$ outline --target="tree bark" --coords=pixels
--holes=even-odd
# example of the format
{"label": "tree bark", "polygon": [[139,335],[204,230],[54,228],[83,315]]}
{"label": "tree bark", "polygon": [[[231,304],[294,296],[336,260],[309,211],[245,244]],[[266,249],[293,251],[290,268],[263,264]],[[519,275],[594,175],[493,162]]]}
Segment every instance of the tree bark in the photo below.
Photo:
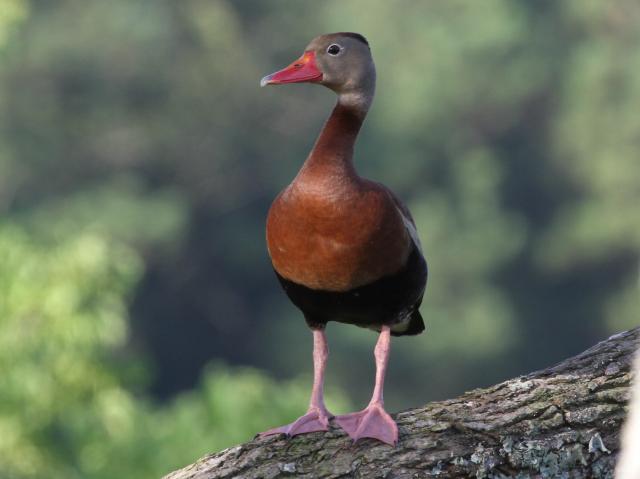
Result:
{"label": "tree bark", "polygon": [[400,431],[399,445],[394,448],[369,439],[353,444],[343,432],[334,428],[328,432],[303,435],[290,439],[275,437],[259,439],[206,456],[195,463],[168,475],[165,479],[271,478],[280,477],[325,478],[483,478],[612,478],[619,447],[619,437],[629,393],[632,357],[640,342],[640,327],[613,336],[584,352],[553,367],[504,382],[489,388],[473,390],[455,399],[427,404],[423,407],[398,413],[395,417]]}

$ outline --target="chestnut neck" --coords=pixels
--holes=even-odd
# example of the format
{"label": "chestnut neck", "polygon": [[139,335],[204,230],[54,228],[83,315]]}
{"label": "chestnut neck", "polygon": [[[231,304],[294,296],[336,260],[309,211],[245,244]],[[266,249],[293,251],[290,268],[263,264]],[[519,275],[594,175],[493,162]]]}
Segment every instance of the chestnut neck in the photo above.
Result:
{"label": "chestnut neck", "polygon": [[359,178],[353,164],[353,155],[355,143],[369,106],[354,105],[339,98],[337,103],[319,135],[313,148],[293,183],[302,184],[306,186],[322,187],[326,181],[333,188]]}

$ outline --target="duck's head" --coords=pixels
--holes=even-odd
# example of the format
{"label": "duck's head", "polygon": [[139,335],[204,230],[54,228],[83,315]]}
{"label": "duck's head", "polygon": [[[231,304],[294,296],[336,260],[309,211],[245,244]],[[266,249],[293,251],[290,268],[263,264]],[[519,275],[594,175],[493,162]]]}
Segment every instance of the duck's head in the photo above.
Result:
{"label": "duck's head", "polygon": [[321,84],[336,92],[343,103],[364,104],[368,107],[374,93],[376,75],[375,68],[368,42],[361,34],[348,32],[341,32],[318,36],[309,43],[301,57],[285,68],[262,78],[261,86],[304,82]]}

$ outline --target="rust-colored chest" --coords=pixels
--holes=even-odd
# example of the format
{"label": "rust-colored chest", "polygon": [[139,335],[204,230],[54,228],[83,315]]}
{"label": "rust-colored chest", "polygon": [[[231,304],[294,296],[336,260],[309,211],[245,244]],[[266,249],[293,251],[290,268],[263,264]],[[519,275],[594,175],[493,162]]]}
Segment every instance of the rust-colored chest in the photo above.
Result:
{"label": "rust-colored chest", "polygon": [[267,245],[275,270],[286,279],[313,289],[331,291],[346,291],[372,282],[382,277],[397,272],[405,263],[410,250],[410,241],[400,215],[386,191],[369,182],[363,181],[352,184],[337,193],[325,194],[320,190],[309,191],[292,184],[279,195],[273,203],[267,219]]}

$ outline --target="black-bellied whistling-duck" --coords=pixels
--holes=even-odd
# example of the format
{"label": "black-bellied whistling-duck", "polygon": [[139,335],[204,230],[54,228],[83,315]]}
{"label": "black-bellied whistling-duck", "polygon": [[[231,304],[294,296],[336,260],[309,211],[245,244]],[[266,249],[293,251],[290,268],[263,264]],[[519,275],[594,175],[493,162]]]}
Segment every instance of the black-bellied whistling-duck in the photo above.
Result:
{"label": "black-bellied whistling-duck", "polygon": [[284,433],[291,436],[303,433],[327,430],[332,414],[326,409],[323,399],[323,382],[328,350],[324,329],[329,320],[375,329],[381,333],[375,348],[376,370],[375,386],[370,404],[363,411],[335,417],[336,422],[355,440],[365,437],[376,438],[389,444],[397,443],[397,426],[383,407],[383,385],[390,347],[390,335],[413,335],[424,331],[424,323],[418,310],[426,285],[427,269],[413,220],[408,210],[392,192],[383,185],[360,177],[353,166],[354,143],[374,96],[376,73],[368,43],[364,37],[355,33],[334,33],[320,36],[312,40],[300,58],[284,69],[262,78],[261,86],[301,82],[319,83],[338,93],[338,100],[313,149],[293,182],[282,191],[272,204],[267,221],[267,245],[276,274],[291,301],[302,311],[314,337],[314,382],[308,412],[291,424],[261,433],[265,435]]}

